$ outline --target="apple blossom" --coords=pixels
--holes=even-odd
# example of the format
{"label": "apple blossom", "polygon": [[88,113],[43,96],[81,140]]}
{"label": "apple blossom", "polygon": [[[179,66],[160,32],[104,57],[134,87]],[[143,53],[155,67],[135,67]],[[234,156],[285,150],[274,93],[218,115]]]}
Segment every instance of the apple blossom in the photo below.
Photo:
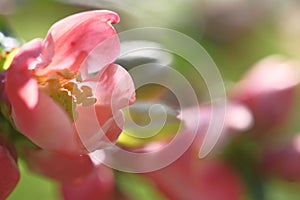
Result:
{"label": "apple blossom", "polygon": [[290,113],[292,107],[297,85],[299,81],[297,66],[294,62],[290,61],[278,56],[270,56],[261,61],[252,68],[246,74],[233,90],[232,93],[233,100],[243,104],[247,105],[253,114],[255,123],[254,122],[254,127],[264,131],[284,122]]}
{"label": "apple blossom", "polygon": [[[215,200],[238,200],[242,198],[244,193],[244,185],[241,178],[234,168],[229,165],[226,161],[222,161],[212,157],[201,159],[198,158],[198,152],[203,142],[204,136],[209,126],[212,113],[211,107],[207,105],[200,106],[183,109],[180,116],[179,116],[184,122],[183,134],[186,138],[192,131],[196,131],[196,136],[194,141],[190,147],[179,159],[167,166],[159,170],[142,174],[150,179],[155,185],[168,199],[175,200],[192,200],[196,199]],[[245,106],[228,102],[223,131],[221,135],[223,139],[228,139],[231,133],[247,130],[251,126],[252,120],[252,116],[249,111]],[[168,144],[161,143],[155,145],[153,144],[146,146],[142,149],[136,150],[138,152],[158,151],[158,149],[163,147],[166,148]],[[159,158],[162,160],[166,159],[169,155],[161,153]],[[224,142],[218,144],[218,149],[224,146]],[[197,119],[199,120],[198,125],[196,124]],[[195,115],[199,112],[200,116]],[[143,163],[138,163],[139,165],[143,165]],[[152,162],[160,162],[156,160]],[[187,116],[188,118],[181,118]],[[152,146],[153,148],[148,148]]]}
{"label": "apple blossom", "polygon": [[119,41],[116,32],[111,24],[117,23],[120,19],[116,13],[109,11],[99,11],[95,10],[76,14],[63,19],[54,24],[50,29],[45,40],[35,39],[23,45],[14,59],[7,72],[6,81],[6,92],[11,105],[11,117],[18,130],[34,143],[44,149],[57,152],[72,154],[81,154],[105,147],[116,141],[121,131],[123,123],[123,117],[120,109],[132,103],[135,99],[134,85],[130,76],[125,69],[116,64],[111,63],[117,58],[119,51]]}

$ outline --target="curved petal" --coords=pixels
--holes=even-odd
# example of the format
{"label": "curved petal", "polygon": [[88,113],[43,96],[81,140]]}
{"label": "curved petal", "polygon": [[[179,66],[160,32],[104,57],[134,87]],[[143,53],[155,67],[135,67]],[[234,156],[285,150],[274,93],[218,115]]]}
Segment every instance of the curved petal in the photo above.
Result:
{"label": "curved petal", "polygon": [[58,105],[48,96],[39,90],[37,104],[31,108],[24,105],[21,99],[17,97],[12,99],[12,115],[14,122],[16,126],[20,131],[37,145],[47,150],[59,152],[64,153],[80,153],[81,149],[78,147],[71,121],[65,111]]}
{"label": "curved petal", "polygon": [[39,91],[37,83],[33,76],[31,68],[36,65],[37,59],[41,51],[41,40],[36,39],[24,45],[16,56],[7,72],[5,89],[12,107],[12,112],[11,114],[16,126],[19,130],[22,133],[39,146],[48,150],[63,152],[72,152],[77,151],[76,140],[73,129],[72,124],[65,111],[48,96],[42,92]]}
{"label": "curved petal", "polygon": [[[29,69],[32,65],[36,64],[36,58],[40,55],[41,49],[42,41],[38,39],[29,42],[24,45],[16,56],[7,72],[6,81],[6,91],[8,95],[9,100],[11,101],[13,107],[14,105],[13,100],[17,98],[21,100],[24,106],[29,107],[34,107],[37,102],[37,89],[38,87],[36,81],[32,77],[32,75]],[[15,106],[19,106],[17,103]]]}
{"label": "curved petal", "polygon": [[95,167],[94,171],[88,176],[86,178],[73,183],[64,183],[61,188],[64,199],[65,200],[79,200],[86,199],[90,200],[109,199],[114,199],[114,179],[113,174],[111,170],[101,165],[100,165],[96,167]]}
{"label": "curved petal", "polygon": [[82,144],[86,147],[89,152],[110,145],[116,141],[122,130],[124,121],[122,113],[120,109],[133,103],[135,99],[135,91],[133,82],[127,71],[118,65],[112,64],[105,67],[98,75],[79,84],[79,87],[86,86],[91,88],[97,100],[96,105],[86,106],[77,106],[78,117],[74,124]]}
{"label": "curved petal", "polygon": [[116,64],[108,65],[100,71],[99,75],[87,81],[93,82],[93,86],[95,90],[95,95],[97,99],[97,105],[104,106],[110,106],[112,111],[118,110],[128,106],[132,104],[135,100],[135,89],[133,81],[129,73],[122,67]]}
{"label": "curved petal", "polygon": [[5,146],[0,145],[0,187],[0,199],[6,199],[8,196],[13,190],[19,181],[20,175],[16,162],[10,153],[9,150],[4,147]]}
{"label": "curved petal", "polygon": [[27,149],[24,151],[24,155],[29,166],[29,169],[36,173],[40,174],[53,179],[57,180],[61,182],[69,182],[77,180],[86,176],[92,171],[94,167],[93,163],[88,155],[65,155],[45,150],[41,149]]}
{"label": "curved petal", "polygon": [[29,109],[33,107],[37,104],[38,96],[38,88],[37,83],[32,77],[32,75],[29,69],[32,65],[36,64],[36,58],[40,55],[41,49],[42,41],[38,39],[29,42],[24,45],[16,56],[7,72],[6,79],[5,89],[7,93],[9,99],[13,107],[19,107],[24,106]]}
{"label": "curved petal", "polygon": [[13,61],[11,65],[8,70],[9,72],[12,68],[17,72],[23,72],[23,70],[27,70],[35,64],[36,64],[37,61],[36,60],[40,54],[42,50],[42,40],[40,39],[35,39],[28,42],[21,47],[21,48],[15,56]]}
{"label": "curved petal", "polygon": [[260,129],[265,132],[285,121],[291,112],[291,110],[295,96],[296,88],[300,80],[298,76],[298,65],[295,63],[278,56],[272,56],[264,59],[254,66],[244,77],[237,85],[232,92],[232,96],[234,100],[245,104],[249,107],[253,114],[255,122],[254,124],[254,128]]}
{"label": "curved petal", "polygon": [[215,160],[195,160],[199,158],[190,156],[194,160],[189,160],[181,158],[167,167],[157,171],[145,174],[148,177],[153,180],[157,187],[168,199],[177,200],[185,199],[186,200],[202,199],[209,200],[238,200],[242,198],[244,189],[241,179],[226,163]]}
{"label": "curved petal", "polygon": [[[39,66],[39,70],[36,72],[40,75],[46,74],[50,71],[55,70],[59,70],[67,68],[73,71],[78,71],[82,64],[82,70],[86,70],[90,73],[98,71],[105,65],[114,61],[117,57],[119,53],[119,40],[115,30],[111,24],[118,23],[119,21],[119,17],[116,13],[109,11],[87,11],[89,12],[84,12],[70,16],[59,21],[52,26],[47,35],[44,44],[44,49],[41,58],[43,62]],[[83,63],[88,55],[89,56],[84,65]]]}
{"label": "curved petal", "polygon": [[74,124],[74,129],[76,130],[80,140],[84,147],[88,152],[92,152],[98,149],[102,149],[115,143],[122,130],[123,124],[124,123],[123,116],[121,111],[119,111],[113,116],[109,108],[105,107],[93,106],[84,107],[86,106],[78,106],[77,109],[78,117]]}
{"label": "curved petal", "polygon": [[[252,114],[248,108],[242,104],[231,102],[227,102],[226,107],[226,113],[225,117],[222,131],[215,147],[215,148],[219,148],[224,146],[228,141],[228,139],[232,137],[232,135],[249,130],[253,124],[253,118]],[[194,106],[183,109],[180,114],[179,118],[184,121],[184,130],[191,133],[195,131],[197,132],[196,138],[193,144],[199,148],[203,145],[204,138],[207,133],[208,135],[208,130],[211,125],[211,118],[213,113],[211,105],[202,105],[200,106]]]}

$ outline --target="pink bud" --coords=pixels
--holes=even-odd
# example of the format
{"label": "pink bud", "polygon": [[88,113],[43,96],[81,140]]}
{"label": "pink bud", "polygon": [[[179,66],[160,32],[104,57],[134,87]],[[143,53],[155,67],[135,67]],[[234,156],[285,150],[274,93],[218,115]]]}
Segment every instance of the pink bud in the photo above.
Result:
{"label": "pink bud", "polygon": [[290,113],[295,92],[295,88],[299,81],[297,65],[290,61],[278,56],[272,56],[264,59],[254,66],[237,85],[232,92],[233,100],[246,104],[253,113],[255,122],[255,128],[263,130],[269,129],[283,122],[287,118]]}

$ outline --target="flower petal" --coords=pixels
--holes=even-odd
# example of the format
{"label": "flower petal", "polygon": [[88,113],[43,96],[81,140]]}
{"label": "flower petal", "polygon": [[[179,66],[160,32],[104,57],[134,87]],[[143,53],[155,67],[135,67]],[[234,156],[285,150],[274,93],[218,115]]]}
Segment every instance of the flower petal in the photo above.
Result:
{"label": "flower petal", "polygon": [[121,109],[133,103],[135,99],[135,91],[133,82],[127,71],[118,65],[112,64],[105,67],[98,75],[83,82],[78,87],[87,86],[91,88],[97,100],[96,104],[91,106],[77,106],[78,117],[75,123],[75,128],[81,141],[88,151],[93,151],[97,149],[102,148],[115,142],[122,130],[124,121]]}
{"label": "flower petal", "polygon": [[34,172],[56,180],[63,182],[70,182],[75,180],[86,176],[93,170],[94,166],[89,156],[87,155],[65,155],[45,150],[41,149],[31,149],[33,148],[24,150],[24,155],[28,164],[30,169]]}
{"label": "flower petal", "polygon": [[[41,57],[42,62],[39,66],[38,74],[42,75],[54,70],[59,70],[67,68],[73,71],[78,71],[81,65],[84,71],[86,67],[89,74],[100,70],[104,66],[114,61],[117,57],[119,53],[119,40],[115,30],[110,24],[119,23],[119,17],[116,13],[109,11],[87,11],[89,12],[84,12],[70,16],[54,24],[49,31],[45,40],[43,53]],[[83,63],[88,56],[87,60],[84,65]]]}
{"label": "flower petal", "polygon": [[190,200],[198,199],[213,200],[236,200],[241,199],[244,190],[242,182],[239,176],[228,165],[223,162],[209,159],[199,161],[197,157],[190,156],[189,159],[185,158],[187,154],[185,155],[167,167],[157,171],[145,174],[148,177],[153,180],[158,189],[169,199],[176,200],[183,200],[181,199]]}
{"label": "flower petal", "polygon": [[36,64],[39,55],[41,51],[41,40],[36,39],[24,45],[16,56],[7,72],[5,89],[12,107],[12,112],[11,114],[16,126],[19,130],[22,133],[30,139],[36,144],[41,147],[50,150],[62,152],[71,152],[78,151],[77,149],[76,140],[71,122],[65,111],[48,96],[39,90],[37,83],[32,74],[31,67]]}
{"label": "flower petal", "polygon": [[37,105],[32,108],[27,107],[22,104],[22,100],[18,98],[13,99],[13,104],[12,116],[16,126],[19,130],[37,145],[47,150],[49,150],[64,153],[76,153],[82,151],[78,147],[71,121],[65,111],[58,105],[48,96],[39,90]]}
{"label": "flower petal", "polygon": [[285,121],[291,112],[296,90],[296,86],[298,85],[300,80],[298,76],[298,65],[295,63],[278,56],[272,56],[264,59],[254,66],[245,76],[234,89],[232,92],[233,100],[243,103],[249,107],[253,114],[255,123],[254,124],[254,128],[262,130],[265,132]]}
{"label": "flower petal", "polygon": [[300,173],[299,169],[300,167],[300,134],[297,132],[292,140],[283,144],[277,145],[267,149],[263,153],[261,163],[261,167],[266,175],[271,175],[279,177],[288,181],[300,183]]}
{"label": "flower petal", "polygon": [[36,39],[25,44],[20,50],[16,56],[7,72],[6,81],[6,90],[8,97],[11,102],[12,106],[20,107],[20,104],[16,103],[15,104],[15,100],[22,101],[21,105],[28,108],[32,108],[36,105],[38,97],[38,92],[37,94],[38,87],[36,81],[32,77],[32,75],[29,69],[31,65],[35,64],[35,60],[39,55],[41,51],[42,40]]}
{"label": "flower petal", "polygon": [[78,117],[74,124],[74,129],[76,130],[80,140],[84,147],[88,152],[92,152],[98,149],[102,149],[115,143],[122,130],[123,124],[124,123],[123,116],[121,111],[116,112],[114,116],[113,116],[109,107],[101,107],[97,106],[87,106],[89,107],[82,106],[78,106],[77,109]]}
{"label": "flower petal", "polygon": [[106,106],[111,106],[111,110],[117,110],[123,108],[132,104],[135,100],[135,89],[133,81],[131,77],[127,71],[119,65],[115,64],[111,64],[106,66],[100,73],[99,76],[94,78],[93,81],[97,83],[95,86],[96,91],[97,105]]}
{"label": "flower petal", "polygon": [[64,183],[61,188],[64,199],[65,200],[79,200],[86,199],[90,200],[109,199],[113,199],[114,195],[114,179],[113,174],[111,170],[101,165],[95,167],[94,171],[88,176],[86,178],[73,183]]}
{"label": "flower petal", "polygon": [[[33,77],[32,72],[30,69],[32,65],[36,64],[36,59],[41,51],[41,40],[33,40],[22,47],[16,56],[11,66],[8,70],[6,78],[6,91],[12,107],[12,112],[11,114],[16,126],[19,130],[21,132],[29,138],[36,144],[48,150],[63,151],[69,151],[75,148],[75,140],[72,127],[71,122],[66,113],[49,97],[45,94],[39,91],[37,83]],[[58,140],[59,137],[62,140]]]}
{"label": "flower petal", "polygon": [[16,162],[10,153],[8,149],[0,144],[0,164],[1,162],[0,169],[0,199],[6,199],[8,196],[13,190],[19,181],[20,175]]}

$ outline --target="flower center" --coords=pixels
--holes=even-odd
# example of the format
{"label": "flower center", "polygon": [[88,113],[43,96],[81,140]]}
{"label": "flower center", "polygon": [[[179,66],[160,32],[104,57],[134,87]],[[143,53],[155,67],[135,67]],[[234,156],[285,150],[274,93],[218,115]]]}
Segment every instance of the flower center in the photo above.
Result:
{"label": "flower center", "polygon": [[63,108],[71,119],[75,121],[77,118],[76,106],[79,105],[86,106],[90,106],[96,103],[97,99],[93,95],[92,89],[88,86],[84,85],[79,87],[78,85],[81,81],[80,74],[71,72],[65,68],[64,70],[58,71],[54,74],[51,74],[43,77],[37,76],[36,79],[38,82],[40,89],[46,93]]}

